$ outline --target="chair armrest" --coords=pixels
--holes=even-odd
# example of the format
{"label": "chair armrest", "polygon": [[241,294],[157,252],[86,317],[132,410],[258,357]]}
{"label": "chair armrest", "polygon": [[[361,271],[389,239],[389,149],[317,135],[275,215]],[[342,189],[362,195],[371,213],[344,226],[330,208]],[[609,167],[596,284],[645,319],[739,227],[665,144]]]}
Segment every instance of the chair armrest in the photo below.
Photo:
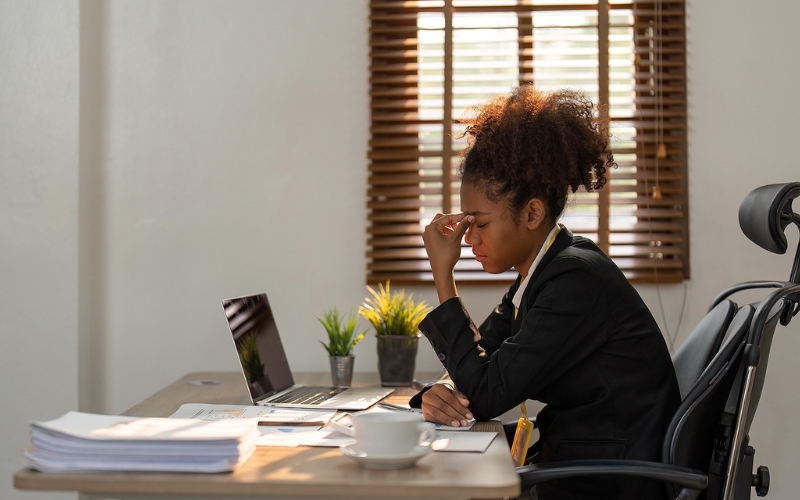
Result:
{"label": "chair armrest", "polygon": [[706,474],[698,470],[655,462],[628,460],[577,460],[575,461],[554,462],[543,464],[535,464],[516,467],[521,480],[521,491],[527,492],[535,485],[543,482],[574,477],[592,475],[622,475],[648,478],[681,486],[681,490],[677,498],[683,500],[695,499],[708,484],[708,478]]}

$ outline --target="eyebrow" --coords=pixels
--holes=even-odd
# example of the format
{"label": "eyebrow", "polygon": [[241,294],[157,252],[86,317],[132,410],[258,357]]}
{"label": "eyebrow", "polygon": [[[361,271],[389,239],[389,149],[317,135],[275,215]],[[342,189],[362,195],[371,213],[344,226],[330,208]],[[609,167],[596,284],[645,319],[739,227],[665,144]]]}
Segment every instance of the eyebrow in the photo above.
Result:
{"label": "eyebrow", "polygon": [[491,214],[491,212],[475,211],[464,211],[463,213],[466,215],[470,215],[474,216],[481,215],[487,215]]}

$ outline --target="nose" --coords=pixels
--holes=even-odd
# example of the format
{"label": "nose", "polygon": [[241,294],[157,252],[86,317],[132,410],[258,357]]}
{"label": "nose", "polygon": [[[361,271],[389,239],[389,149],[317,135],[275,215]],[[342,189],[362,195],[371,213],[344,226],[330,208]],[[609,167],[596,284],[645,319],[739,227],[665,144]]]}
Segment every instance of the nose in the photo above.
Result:
{"label": "nose", "polygon": [[480,238],[475,234],[474,229],[474,225],[470,225],[467,230],[465,234],[464,241],[470,245],[474,245],[480,243]]}

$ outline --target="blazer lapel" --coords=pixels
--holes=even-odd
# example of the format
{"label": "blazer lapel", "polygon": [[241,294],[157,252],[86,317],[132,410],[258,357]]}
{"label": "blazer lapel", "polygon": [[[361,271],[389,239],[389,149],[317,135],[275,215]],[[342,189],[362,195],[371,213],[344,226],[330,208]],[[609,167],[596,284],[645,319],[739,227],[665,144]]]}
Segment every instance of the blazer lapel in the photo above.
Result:
{"label": "blazer lapel", "polygon": [[512,335],[514,335],[520,330],[522,322],[529,310],[529,294],[535,283],[549,263],[562,251],[569,247],[572,242],[573,235],[568,229],[562,226],[555,240],[542,258],[531,277],[525,290],[519,308],[512,324]]}
{"label": "blazer lapel", "polygon": [[[523,300],[520,305],[520,309],[516,311],[512,324],[511,332],[512,336],[516,334],[519,330],[521,325],[522,319],[527,311],[527,306]],[[520,287],[521,281],[521,275],[518,275],[515,284],[516,288]],[[511,295],[513,298],[513,293]]]}

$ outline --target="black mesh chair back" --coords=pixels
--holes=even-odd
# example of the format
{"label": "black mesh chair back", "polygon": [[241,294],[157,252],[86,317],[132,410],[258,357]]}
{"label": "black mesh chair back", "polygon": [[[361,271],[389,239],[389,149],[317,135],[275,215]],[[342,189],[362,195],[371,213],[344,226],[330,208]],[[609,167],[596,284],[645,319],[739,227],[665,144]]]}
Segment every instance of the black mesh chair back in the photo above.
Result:
{"label": "black mesh chair back", "polygon": [[[782,298],[772,305],[771,310],[756,311],[756,320],[761,315],[765,315],[764,327],[759,327],[760,333],[760,337],[757,341],[752,337],[748,339],[750,344],[759,346],[760,355],[759,368],[754,378],[753,387],[750,397],[750,402],[748,410],[746,414],[744,432],[748,434],[761,396],[766,377],[769,357],[774,336],[781,314],[785,307],[786,303],[786,299]],[[740,399],[741,393],[741,386],[734,386],[737,390],[733,391],[728,405],[728,409],[732,408],[736,400]]]}
{"label": "black mesh chair back", "polygon": [[[781,300],[767,312],[767,320],[762,332],[763,345],[764,349],[762,369],[757,372],[753,389],[753,397],[746,410],[741,407],[744,384],[748,364],[745,359],[740,360],[714,440],[715,447],[708,470],[709,476],[709,485],[706,492],[708,500],[718,500],[724,498],[725,483],[729,473],[735,475],[731,469],[736,464],[730,459],[738,413],[744,412],[742,434],[746,443],[739,443],[747,450],[747,445],[749,429],[756,410],[765,379],[766,367],[773,336],[785,302]],[[729,498],[749,499],[752,485],[750,474],[752,467],[751,462],[748,467],[741,468],[746,480],[738,480],[739,485],[732,484],[731,488],[740,490],[735,495],[732,490]],[[744,342],[746,350],[752,336],[752,326],[760,315],[765,313],[756,308],[751,325],[751,330]],[[763,302],[746,306],[753,308],[761,306]],[[754,451],[750,446],[750,463]],[[759,490],[765,495],[769,487]],[[732,476],[731,482],[736,483]],[[737,457],[742,452],[738,450]]]}
{"label": "black mesh chair back", "polygon": [[718,350],[736,311],[736,304],[729,300],[723,300],[709,311],[704,318],[700,321],[673,355],[672,359],[679,385],[681,398],[685,398]]}
{"label": "black mesh chair back", "polygon": [[[749,304],[739,309],[726,332],[718,350],[709,363],[702,366],[702,372],[687,392],[668,427],[662,447],[662,463],[685,467],[708,473],[715,442],[715,435],[742,361],[745,342],[754,313],[754,308]],[[669,484],[668,489],[671,499],[679,495],[679,488]],[[697,365],[686,367],[693,371],[697,369]]]}
{"label": "black mesh chair back", "polygon": [[[740,205],[739,220],[742,231],[749,239],[761,247],[773,253],[785,254],[789,246],[784,231],[791,222],[800,226],[800,216],[794,213],[791,202],[800,195],[800,182],[784,184],[775,184],[759,187],[747,195]],[[750,397],[750,408],[747,415],[745,431],[748,432],[762,391],[773,337],[779,318],[782,325],[787,325],[792,316],[798,313],[798,293],[787,293],[785,288],[800,283],[800,244],[797,249],[789,282],[773,282],[771,287],[779,289],[760,303],[756,316],[756,323],[750,339],[751,344],[759,346],[760,356],[759,370],[754,379],[753,387]]]}

